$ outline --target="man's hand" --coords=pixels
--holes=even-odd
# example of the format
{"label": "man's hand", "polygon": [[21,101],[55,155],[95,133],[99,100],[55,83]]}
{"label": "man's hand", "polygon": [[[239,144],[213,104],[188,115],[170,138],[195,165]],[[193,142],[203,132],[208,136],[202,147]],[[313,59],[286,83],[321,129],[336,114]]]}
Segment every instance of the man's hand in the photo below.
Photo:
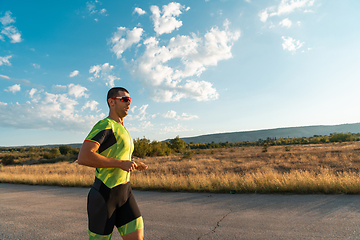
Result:
{"label": "man's hand", "polygon": [[137,169],[138,166],[136,162],[134,161],[127,161],[125,160],[124,162],[123,160],[120,168],[125,171],[130,172],[136,169]]}
{"label": "man's hand", "polygon": [[148,167],[148,166],[141,162],[135,161],[136,165],[137,165],[136,168],[138,171],[143,171],[147,169]]}

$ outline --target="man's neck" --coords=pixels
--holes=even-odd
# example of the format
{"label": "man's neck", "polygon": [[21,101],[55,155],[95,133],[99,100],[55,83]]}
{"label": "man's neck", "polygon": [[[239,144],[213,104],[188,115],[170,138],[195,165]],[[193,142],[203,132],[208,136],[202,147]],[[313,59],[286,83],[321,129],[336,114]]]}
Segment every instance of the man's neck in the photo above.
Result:
{"label": "man's neck", "polygon": [[123,125],[124,125],[123,122],[124,124],[124,119],[118,116],[112,116],[114,115],[110,113],[108,117],[109,118]]}

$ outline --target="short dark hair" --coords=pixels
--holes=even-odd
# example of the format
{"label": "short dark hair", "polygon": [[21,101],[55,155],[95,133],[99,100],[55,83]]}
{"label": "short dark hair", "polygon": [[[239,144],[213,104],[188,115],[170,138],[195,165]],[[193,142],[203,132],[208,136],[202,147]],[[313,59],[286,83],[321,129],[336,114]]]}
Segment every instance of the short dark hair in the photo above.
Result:
{"label": "short dark hair", "polygon": [[124,89],[126,88],[120,87],[114,87],[110,89],[107,94],[107,102],[109,107],[108,99],[111,98],[117,97],[119,91],[123,91],[127,93],[129,93],[128,90]]}

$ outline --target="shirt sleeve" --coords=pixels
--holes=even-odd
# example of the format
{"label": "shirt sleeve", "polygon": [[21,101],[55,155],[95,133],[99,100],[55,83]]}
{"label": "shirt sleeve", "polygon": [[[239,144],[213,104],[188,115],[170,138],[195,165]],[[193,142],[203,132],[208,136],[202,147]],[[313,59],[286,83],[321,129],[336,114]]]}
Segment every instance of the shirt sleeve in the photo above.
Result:
{"label": "shirt sleeve", "polygon": [[115,144],[116,144],[116,139],[113,131],[112,126],[109,122],[103,120],[97,123],[90,132],[86,138],[85,141],[89,141],[94,142],[99,145],[99,153],[100,153]]}

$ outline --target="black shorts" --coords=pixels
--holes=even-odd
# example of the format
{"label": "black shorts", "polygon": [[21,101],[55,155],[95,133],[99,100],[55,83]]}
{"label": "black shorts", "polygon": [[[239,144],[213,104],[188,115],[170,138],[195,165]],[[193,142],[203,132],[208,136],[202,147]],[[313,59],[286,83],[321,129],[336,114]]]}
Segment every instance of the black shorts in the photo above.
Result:
{"label": "black shorts", "polygon": [[[129,230],[124,235],[137,230],[143,228],[142,217],[131,188],[130,183],[122,184],[110,189],[102,181],[95,177],[95,181],[88,195],[87,209],[88,213],[89,233],[104,235],[110,235],[112,232],[115,225],[119,230],[120,234],[122,234],[119,228],[124,227]],[[137,222],[141,221],[141,224],[134,224],[135,219]],[[130,229],[126,225],[130,223],[132,222]]]}

